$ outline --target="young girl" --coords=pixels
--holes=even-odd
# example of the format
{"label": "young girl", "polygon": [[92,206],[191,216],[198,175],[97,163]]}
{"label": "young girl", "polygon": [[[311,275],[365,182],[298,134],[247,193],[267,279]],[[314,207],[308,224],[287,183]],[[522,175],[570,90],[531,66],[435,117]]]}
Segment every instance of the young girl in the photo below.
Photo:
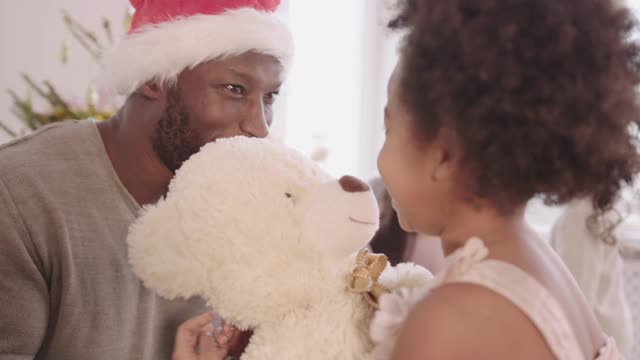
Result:
{"label": "young girl", "polygon": [[577,197],[588,197],[599,212],[610,208],[624,182],[630,183],[640,166],[634,133],[640,120],[640,107],[635,89],[640,82],[640,50],[630,39],[634,26],[630,13],[612,0],[407,0],[390,27],[408,29],[399,64],[390,79],[386,117],[387,138],[379,158],[379,168],[405,230],[440,235],[448,260],[438,285],[412,310],[396,345],[393,359],[620,359],[615,343],[602,332],[573,278],[553,251],[524,221],[524,209],[528,200],[537,194],[550,203],[563,203]]}
{"label": "young girl", "polygon": [[401,11],[390,27],[407,31],[399,62],[390,80],[385,118],[387,138],[379,157],[379,169],[405,231],[441,236],[447,260],[434,288],[419,302],[403,327],[392,358],[400,360],[425,359],[621,359],[615,343],[603,333],[570,273],[550,248],[523,220],[526,201],[537,195],[555,204],[582,197],[590,198],[595,210],[608,211],[624,183],[630,183],[640,166],[634,133],[640,120],[640,107],[635,89],[640,82],[640,49],[629,37],[634,27],[629,12],[613,0],[408,0],[400,3]]}

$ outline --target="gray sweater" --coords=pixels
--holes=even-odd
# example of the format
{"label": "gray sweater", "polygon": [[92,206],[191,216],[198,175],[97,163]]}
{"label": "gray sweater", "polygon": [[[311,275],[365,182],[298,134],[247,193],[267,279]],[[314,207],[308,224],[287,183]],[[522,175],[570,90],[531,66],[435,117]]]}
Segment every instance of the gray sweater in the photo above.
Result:
{"label": "gray sweater", "polygon": [[206,310],[201,300],[183,301],[166,301],[145,288],[132,272],[128,263],[126,239],[127,229],[140,208],[119,180],[106,153],[95,122],[81,121],[49,126],[31,135],[0,147],[0,359],[97,359],[170,359],[176,327],[190,317]]}

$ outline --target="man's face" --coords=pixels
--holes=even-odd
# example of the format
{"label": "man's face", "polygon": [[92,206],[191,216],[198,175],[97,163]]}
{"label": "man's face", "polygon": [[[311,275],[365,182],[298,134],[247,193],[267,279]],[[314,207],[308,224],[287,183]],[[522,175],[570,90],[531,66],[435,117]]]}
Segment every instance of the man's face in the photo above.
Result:
{"label": "man's face", "polygon": [[203,145],[216,139],[241,135],[255,137],[267,137],[273,117],[273,105],[284,77],[283,67],[275,57],[253,52],[249,52],[220,60],[213,60],[184,71],[179,75],[176,87],[168,89],[165,110],[154,131],[153,142],[154,149],[165,165],[174,172],[192,155],[198,151]]}

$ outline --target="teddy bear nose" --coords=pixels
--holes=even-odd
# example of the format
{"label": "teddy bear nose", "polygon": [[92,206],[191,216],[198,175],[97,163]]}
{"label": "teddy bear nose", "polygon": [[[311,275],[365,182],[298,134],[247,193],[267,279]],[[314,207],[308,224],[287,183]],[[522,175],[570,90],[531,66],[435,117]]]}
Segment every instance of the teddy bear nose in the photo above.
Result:
{"label": "teddy bear nose", "polygon": [[339,183],[342,189],[347,192],[351,193],[362,192],[370,191],[370,187],[366,183],[359,179],[355,177],[351,176],[344,176],[339,179]]}

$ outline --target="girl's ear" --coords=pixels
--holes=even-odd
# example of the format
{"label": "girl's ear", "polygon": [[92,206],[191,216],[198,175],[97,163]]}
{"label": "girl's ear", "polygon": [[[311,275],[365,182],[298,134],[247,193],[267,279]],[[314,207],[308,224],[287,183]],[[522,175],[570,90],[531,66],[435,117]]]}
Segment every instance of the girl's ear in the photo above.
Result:
{"label": "girl's ear", "polygon": [[451,130],[444,128],[439,130],[439,133],[435,140],[429,145],[430,149],[429,153],[433,165],[432,180],[437,181],[443,181],[450,180],[454,175],[456,171],[460,155],[460,151],[457,139]]}

